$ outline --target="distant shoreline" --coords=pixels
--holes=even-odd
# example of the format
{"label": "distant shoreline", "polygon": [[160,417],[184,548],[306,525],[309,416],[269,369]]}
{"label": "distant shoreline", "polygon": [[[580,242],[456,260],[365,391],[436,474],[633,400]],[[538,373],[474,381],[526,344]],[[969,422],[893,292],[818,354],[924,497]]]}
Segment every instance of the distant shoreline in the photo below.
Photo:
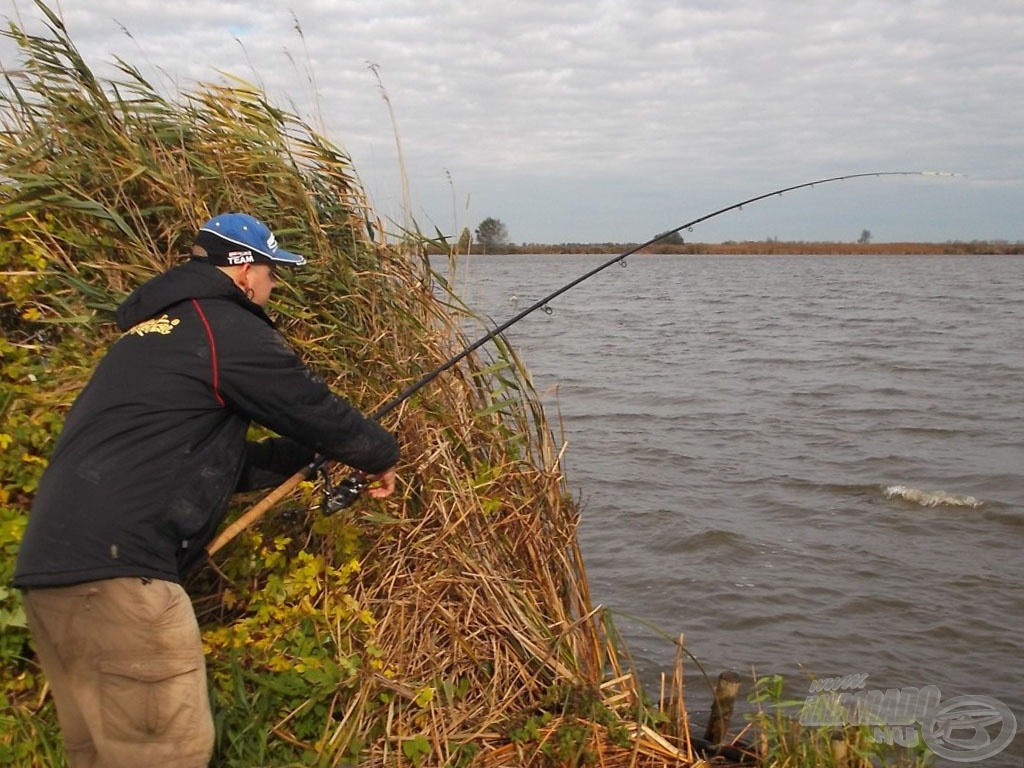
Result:
{"label": "distant shoreline", "polygon": [[[638,253],[700,255],[983,255],[1024,255],[1024,242],[994,241],[953,241],[942,243],[916,243],[910,242],[864,243],[783,241],[728,241],[721,243],[695,243],[657,244],[645,247]],[[609,254],[624,253],[638,245],[629,243],[577,243],[545,244],[526,243],[518,245],[509,244],[484,250],[474,243],[468,255],[493,254]]]}

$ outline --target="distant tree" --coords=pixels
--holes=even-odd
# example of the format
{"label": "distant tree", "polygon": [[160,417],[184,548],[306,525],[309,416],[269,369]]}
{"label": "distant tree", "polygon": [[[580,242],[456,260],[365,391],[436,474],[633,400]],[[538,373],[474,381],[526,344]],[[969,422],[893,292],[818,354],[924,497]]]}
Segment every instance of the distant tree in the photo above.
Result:
{"label": "distant tree", "polygon": [[488,217],[480,223],[475,232],[476,242],[483,248],[485,252],[497,249],[507,244],[509,239],[507,228],[499,219]]}
{"label": "distant tree", "polygon": [[863,229],[860,237],[857,242],[860,244],[869,244],[872,238],[872,234],[868,229]]}
{"label": "distant tree", "polygon": [[468,227],[464,227],[460,235],[456,248],[456,253],[468,253],[470,249],[472,238],[470,231]]}
{"label": "distant tree", "polygon": [[672,245],[684,244],[684,239],[678,231],[664,234],[658,242],[665,244],[674,244]]}

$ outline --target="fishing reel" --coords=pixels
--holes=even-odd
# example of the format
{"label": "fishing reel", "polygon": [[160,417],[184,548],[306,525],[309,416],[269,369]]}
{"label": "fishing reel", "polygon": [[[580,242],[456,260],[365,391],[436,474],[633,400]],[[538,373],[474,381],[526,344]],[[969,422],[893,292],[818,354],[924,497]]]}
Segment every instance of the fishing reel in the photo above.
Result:
{"label": "fishing reel", "polygon": [[365,476],[359,472],[354,472],[349,475],[337,485],[332,484],[329,473],[325,467],[320,468],[323,493],[320,511],[326,516],[330,516],[352,505],[369,486]]}

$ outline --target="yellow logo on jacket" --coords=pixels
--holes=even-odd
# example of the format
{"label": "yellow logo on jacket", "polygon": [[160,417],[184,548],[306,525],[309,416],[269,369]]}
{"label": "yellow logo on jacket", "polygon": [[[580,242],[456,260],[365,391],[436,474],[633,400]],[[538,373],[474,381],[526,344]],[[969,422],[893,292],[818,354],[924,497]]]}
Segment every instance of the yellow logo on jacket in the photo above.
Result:
{"label": "yellow logo on jacket", "polygon": [[162,335],[167,335],[171,333],[176,326],[180,323],[180,319],[171,319],[165,314],[160,317],[142,322],[130,329],[127,333],[141,336],[152,333],[158,333]]}

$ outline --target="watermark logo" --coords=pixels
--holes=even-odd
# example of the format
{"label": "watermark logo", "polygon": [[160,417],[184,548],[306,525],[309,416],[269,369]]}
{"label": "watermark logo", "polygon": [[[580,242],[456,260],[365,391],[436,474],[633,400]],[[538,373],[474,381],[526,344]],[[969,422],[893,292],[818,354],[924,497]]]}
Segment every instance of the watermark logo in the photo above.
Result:
{"label": "watermark logo", "polygon": [[872,728],[872,738],[877,742],[913,748],[922,742],[937,756],[956,762],[976,762],[996,755],[1011,743],[1017,731],[1016,717],[1006,705],[994,698],[983,696],[959,696],[943,702],[938,688],[933,685],[882,690],[866,688],[867,674],[814,680],[799,715],[800,724],[806,726],[867,726]]}
{"label": "watermark logo", "polygon": [[[1016,733],[1017,724],[1013,713],[1005,704],[991,697],[979,696],[958,696],[944,703],[928,724],[922,723],[923,738],[927,746],[937,755],[954,761],[972,762],[996,755],[1010,744]],[[998,728],[998,733],[994,738],[989,735],[988,727]]]}

